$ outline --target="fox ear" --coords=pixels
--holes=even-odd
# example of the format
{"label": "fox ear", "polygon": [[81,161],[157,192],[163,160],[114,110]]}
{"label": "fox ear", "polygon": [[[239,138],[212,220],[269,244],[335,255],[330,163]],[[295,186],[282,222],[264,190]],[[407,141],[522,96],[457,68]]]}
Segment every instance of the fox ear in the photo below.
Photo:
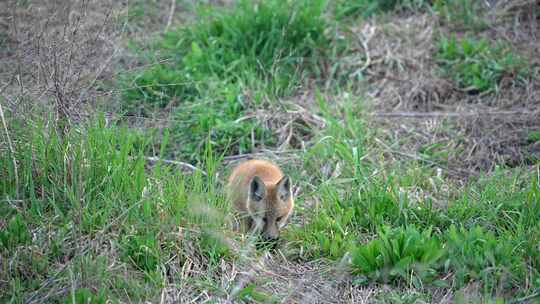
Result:
{"label": "fox ear", "polygon": [[266,192],[266,188],[262,180],[257,176],[256,176],[251,180],[249,190],[249,196],[251,200],[256,201],[261,201],[264,197]]}
{"label": "fox ear", "polygon": [[288,200],[291,195],[291,180],[289,176],[284,176],[278,183],[277,187],[278,189],[278,193],[279,195],[282,200]]}

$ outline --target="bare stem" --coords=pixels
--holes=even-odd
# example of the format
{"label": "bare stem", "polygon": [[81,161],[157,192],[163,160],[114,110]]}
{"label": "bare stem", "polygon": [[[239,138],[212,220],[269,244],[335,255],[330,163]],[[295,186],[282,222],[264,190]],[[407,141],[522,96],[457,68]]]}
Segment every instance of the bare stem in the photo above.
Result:
{"label": "bare stem", "polygon": [[16,199],[20,199],[19,192],[19,178],[18,173],[17,164],[15,156],[15,152],[7,126],[2,105],[2,103],[0,103],[0,115],[8,143],[9,148],[13,164],[14,172],[15,176],[15,180],[16,186],[15,184],[16,194]]}

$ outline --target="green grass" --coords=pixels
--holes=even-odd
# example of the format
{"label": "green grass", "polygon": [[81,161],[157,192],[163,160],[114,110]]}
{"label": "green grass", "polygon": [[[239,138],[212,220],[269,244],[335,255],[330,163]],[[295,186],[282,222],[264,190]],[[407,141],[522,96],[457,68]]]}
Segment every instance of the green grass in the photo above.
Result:
{"label": "green grass", "polygon": [[488,27],[488,23],[483,16],[485,12],[485,5],[480,1],[456,0],[435,0],[433,4],[433,10],[439,15],[441,22],[455,30],[470,30],[477,31],[485,29]]}
{"label": "green grass", "polygon": [[438,272],[439,262],[446,253],[439,238],[432,236],[430,230],[418,231],[414,226],[392,230],[387,227],[383,226],[376,239],[355,248],[352,252],[352,273],[361,275],[361,280],[357,280],[358,283],[369,283],[375,281],[386,283],[400,279],[411,283],[419,287],[434,280]]}
{"label": "green grass", "polygon": [[[389,150],[380,148],[385,135],[371,126],[362,97],[341,98],[355,86],[331,88],[325,97],[317,91],[319,83],[328,83],[322,70],[339,65],[334,23],[357,17],[426,7],[430,1],[339,1],[332,3],[320,0],[285,1],[271,0],[258,2],[242,1],[232,7],[201,10],[196,23],[163,33],[152,45],[137,49],[142,68],[123,72],[119,79],[122,114],[164,119],[159,132],[153,129],[139,131],[98,116],[72,126],[68,134],[59,134],[53,119],[19,118],[7,112],[7,130],[14,143],[14,153],[4,144],[0,150],[0,303],[22,303],[31,300],[56,303],[160,302],[163,288],[187,288],[181,292],[227,299],[236,285],[231,274],[244,272],[249,258],[261,256],[264,250],[254,248],[231,229],[231,207],[224,197],[223,185],[228,171],[220,157],[275,146],[277,139],[253,114],[262,109],[274,115],[281,97],[293,98],[300,89],[315,91],[314,103],[302,104],[310,114],[316,114],[324,124],[310,131],[314,135],[291,159],[283,158],[284,167],[301,189],[293,221],[283,232],[281,253],[292,263],[308,263],[321,258],[340,271],[344,263],[354,285],[368,285],[384,291],[376,298],[389,303],[435,302],[434,291],[438,287],[458,298],[463,289],[473,285],[480,286],[480,296],[488,301],[498,296],[509,300],[540,292],[540,187],[536,168],[500,168],[458,186],[432,163],[412,160],[389,160]],[[508,44],[491,45],[486,39],[441,37],[434,55],[444,76],[454,80],[457,86],[472,93],[498,91],[503,80],[520,81],[528,73],[524,61]],[[447,26],[476,30],[482,10],[470,1],[435,1],[434,8]],[[280,296],[259,288],[273,278],[257,277],[239,289],[232,301],[245,302],[281,302]],[[177,167],[147,160],[147,156],[169,157],[194,163],[203,171],[185,172]],[[419,153],[425,158],[447,159],[451,151],[441,143],[421,146]],[[144,17],[147,5],[137,0],[128,18],[133,21]],[[538,132],[529,132],[527,141],[538,141]]]}
{"label": "green grass", "polygon": [[[482,287],[481,293],[489,298],[499,287],[523,295],[531,293],[540,287],[539,256],[534,248],[538,243],[537,233],[540,228],[540,189],[537,176],[520,173],[509,175],[503,170],[494,172],[493,176],[480,178],[454,196],[445,207],[435,207],[436,198],[411,196],[406,190],[413,188],[429,189],[434,172],[423,164],[405,171],[402,167],[383,169],[384,175],[373,173],[381,168],[359,161],[366,153],[372,136],[360,119],[353,117],[359,111],[350,105],[324,112],[327,105],[321,102],[322,115],[330,122],[316,143],[306,154],[305,166],[316,172],[327,163],[343,168],[338,176],[324,175],[311,177],[319,183],[314,194],[319,202],[315,207],[304,209],[302,215],[307,217],[306,224],[289,229],[286,235],[300,260],[323,258],[339,261],[348,253],[351,259],[350,268],[358,284],[387,283],[403,286],[414,286],[421,290],[426,286],[441,286],[458,289],[471,282],[478,282]],[[453,275],[442,280],[448,272]]]}
{"label": "green grass", "polygon": [[[0,235],[1,280],[8,283],[2,286],[1,302],[17,302],[32,295],[43,296],[40,286],[47,277],[62,277],[46,290],[60,290],[74,282],[84,280],[81,290],[54,295],[47,301],[55,301],[74,297],[76,302],[91,298],[86,287],[98,288],[98,293],[92,293],[95,303],[101,303],[103,299],[121,299],[127,295],[133,299],[156,299],[163,280],[163,270],[171,271],[183,265],[186,257],[196,255],[205,260],[209,271],[223,259],[231,259],[234,254],[224,242],[227,225],[223,216],[228,207],[223,204],[224,198],[213,179],[198,174],[188,175],[160,164],[149,170],[145,170],[144,152],[149,140],[125,128],[104,126],[99,118],[95,123],[73,129],[63,138],[54,129],[41,124],[11,131],[17,136],[15,157],[18,163],[19,185],[16,181],[10,155],[3,152],[0,161],[2,167],[0,192],[3,202],[0,208],[2,228]],[[207,172],[218,163],[207,157]],[[112,262],[116,265],[114,271],[105,271]]]}
{"label": "green grass", "polygon": [[[429,283],[444,284],[458,287],[473,281],[481,282],[484,294],[489,295],[495,293],[496,289],[519,290],[527,282],[536,282],[529,289],[520,291],[527,294],[540,286],[540,273],[536,270],[539,262],[537,251],[533,249],[538,243],[539,215],[540,193],[537,179],[533,178],[522,184],[513,184],[516,180],[495,176],[482,189],[472,188],[445,210],[433,210],[429,204],[407,201],[397,193],[388,192],[377,196],[365,195],[363,188],[335,190],[330,197],[326,191],[319,192],[323,203],[322,207],[307,215],[310,219],[305,226],[292,233],[292,239],[301,243],[308,258],[323,257],[338,259],[347,251],[351,253],[353,273],[359,274],[358,282],[371,283],[375,281],[386,282],[407,282],[418,287]],[[454,275],[450,281],[443,282],[436,279],[450,270]],[[377,184],[370,186],[374,193],[384,193],[386,188]],[[367,235],[377,234],[376,239],[364,244]],[[459,223],[471,228],[456,229],[451,223]],[[338,193],[357,192],[353,201],[348,194],[338,195]],[[387,225],[397,227],[395,231],[385,230]],[[389,182],[386,187],[390,185],[403,186],[403,183]],[[333,188],[342,188],[342,184],[332,184]]]}
{"label": "green grass", "polygon": [[75,304],[103,304],[107,303],[106,294],[106,290],[100,290],[97,292],[92,292],[92,290],[88,288],[81,288],[73,292],[71,296],[65,299],[64,303]]}
{"label": "green grass", "polygon": [[13,217],[10,220],[3,231],[0,231],[0,243],[1,247],[7,250],[11,250],[15,248],[20,245],[24,245],[30,242],[31,238],[26,221],[18,214]]}
{"label": "green grass", "polygon": [[239,86],[230,85],[223,88],[212,89],[208,97],[183,106],[178,106],[170,115],[172,121],[169,125],[170,135],[168,154],[174,158],[192,160],[197,160],[204,150],[204,145],[208,142],[213,146],[216,153],[238,154],[249,153],[255,147],[273,146],[274,142],[271,130],[266,129],[256,118],[250,117],[246,110],[254,105],[245,100],[241,94]]}
{"label": "green grass", "polygon": [[339,0],[335,2],[334,15],[339,20],[346,18],[357,17],[369,17],[376,14],[392,12],[397,9],[406,8],[412,10],[417,10],[426,6],[430,3],[425,0],[359,0],[355,1],[351,0]]}
{"label": "green grass", "polygon": [[232,8],[226,9],[203,10],[195,24],[166,32],[147,52],[141,52],[141,58],[148,67],[132,72],[125,72],[118,82],[123,91],[122,102],[124,111],[131,115],[150,116],[157,110],[167,108],[172,114],[171,150],[175,157],[192,160],[200,153],[200,143],[209,138],[221,152],[233,154],[251,151],[253,147],[262,147],[273,144],[268,133],[256,119],[244,119],[256,108],[264,106],[264,96],[282,96],[294,93],[299,85],[307,78],[317,78],[326,54],[330,54],[330,36],[326,33],[327,23],[323,16],[325,1],[272,1],[255,4],[249,1],[242,1]]}
{"label": "green grass", "polygon": [[519,286],[525,282],[526,264],[526,259],[520,260],[526,257],[519,254],[519,244],[509,238],[510,234],[502,235],[498,237],[494,234],[478,226],[468,229],[458,229],[453,225],[446,233],[448,253],[448,263],[450,268],[454,269],[455,273],[455,280],[458,287],[462,286],[466,283],[472,281],[478,281],[482,282],[485,294],[491,294],[495,292],[500,288],[509,289]]}
{"label": "green grass", "polygon": [[331,166],[331,170],[335,172],[340,171],[339,176],[315,175],[315,180],[318,184],[315,192],[321,203],[305,215],[310,219],[308,224],[290,232],[290,239],[297,243],[306,258],[328,257],[334,259],[339,259],[348,251],[354,248],[358,242],[376,234],[383,225],[397,226],[414,223],[426,227],[433,222],[443,222],[433,209],[430,201],[411,202],[407,196],[400,192],[399,187],[415,182],[424,175],[413,176],[389,173],[391,177],[386,179],[371,174],[376,169],[361,160],[367,153],[365,148],[376,134],[367,129],[363,119],[356,116],[362,111],[361,100],[346,101],[344,106],[332,109],[323,99],[319,99],[319,104],[322,111],[321,115],[327,120],[328,125],[305,155],[305,165],[311,172],[322,172],[321,168]]}
{"label": "green grass", "polygon": [[419,292],[408,289],[410,290],[399,291],[381,292],[376,296],[377,301],[381,303],[404,304],[427,303],[433,302],[430,297],[424,293]]}
{"label": "green grass", "polygon": [[536,142],[540,141],[540,131],[530,131],[527,135],[527,140],[531,142]]}
{"label": "green grass", "polygon": [[436,57],[443,74],[453,79],[460,88],[475,92],[495,91],[499,89],[500,83],[503,78],[516,82],[522,81],[527,72],[527,66],[523,58],[516,54],[508,44],[500,41],[493,47],[486,39],[478,39],[467,37],[459,39],[454,36],[448,37],[440,37],[437,47]]}
{"label": "green grass", "polygon": [[[38,123],[33,127],[22,128],[23,122],[12,121],[10,131],[14,138],[19,181],[17,185],[11,153],[3,153],[0,162],[5,170],[1,170],[0,195],[7,203],[1,205],[0,261],[2,288],[2,302],[17,302],[28,297],[45,296],[40,286],[48,277],[60,278],[46,290],[52,294],[50,301],[84,301],[123,300],[127,296],[132,300],[157,299],[167,272],[177,273],[190,258],[203,259],[205,278],[193,278],[192,287],[219,293],[219,264],[238,262],[238,246],[242,246],[228,225],[226,216],[231,210],[224,198],[221,183],[216,177],[221,166],[210,146],[205,147],[204,168],[208,175],[183,173],[174,168],[158,164],[149,168],[144,158],[153,140],[124,127],[105,126],[101,118],[93,123],[72,129],[63,137],[53,128]],[[507,296],[525,296],[540,288],[540,257],[537,247],[540,242],[540,189],[537,176],[521,173],[509,174],[502,169],[475,181],[455,195],[443,206],[434,206],[435,198],[411,196],[408,191],[416,186],[427,190],[434,170],[414,163],[410,169],[386,167],[362,161],[376,133],[369,132],[362,118],[355,115],[362,109],[360,102],[346,102],[342,105],[329,104],[319,97],[320,113],[329,124],[306,152],[303,167],[318,174],[298,179],[299,184],[307,182],[316,185],[313,194],[319,202],[315,207],[301,208],[308,203],[300,200],[298,211],[307,224],[287,227],[283,240],[297,249],[288,256],[305,262],[319,257],[341,262],[346,255],[350,257],[349,269],[356,285],[380,283],[413,287],[429,296],[428,286],[440,286],[456,291],[472,282],[480,283],[482,294],[488,298],[502,288]],[[254,285],[248,285],[236,296],[240,299],[272,299]],[[319,168],[331,164],[329,174]],[[114,264],[115,271],[107,270]]]}
{"label": "green grass", "polygon": [[137,22],[144,18],[149,14],[155,14],[156,5],[156,1],[146,1],[136,0],[129,3],[127,14],[127,18],[130,23]]}

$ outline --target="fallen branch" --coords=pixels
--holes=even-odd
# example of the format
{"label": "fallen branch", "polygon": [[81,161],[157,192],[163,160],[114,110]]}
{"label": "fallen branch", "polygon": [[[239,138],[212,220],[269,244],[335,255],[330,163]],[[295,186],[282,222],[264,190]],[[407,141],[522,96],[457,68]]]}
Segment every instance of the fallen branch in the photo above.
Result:
{"label": "fallen branch", "polygon": [[529,115],[534,114],[530,112],[516,111],[498,111],[496,112],[375,112],[370,114],[371,116],[380,117],[409,117],[413,118],[434,117],[460,117],[483,116],[506,116],[525,115]]}
{"label": "fallen branch", "polygon": [[145,157],[146,160],[153,162],[163,162],[163,163],[176,165],[181,167],[192,171],[197,171],[204,175],[205,176],[207,176],[207,173],[201,169],[198,168],[188,163],[174,160],[163,159],[156,157]]}
{"label": "fallen branch", "polygon": [[364,63],[361,68],[354,72],[352,76],[355,76],[360,74],[364,72],[371,64],[371,58],[370,54],[369,45],[368,47],[370,41],[373,37],[375,32],[375,28],[371,26],[366,26],[360,35],[357,35],[362,46],[363,47],[366,59]]}
{"label": "fallen branch", "polygon": [[293,150],[273,151],[259,152],[242,154],[227,156],[223,157],[223,160],[228,161],[233,161],[243,159],[248,159],[257,157],[262,156],[266,156],[276,154],[292,154],[301,152],[302,150],[296,149],[298,150]]}
{"label": "fallen branch", "polygon": [[451,168],[445,165],[429,159],[420,156],[415,154],[411,154],[399,151],[392,148],[379,139],[375,138],[375,141],[385,148],[386,152],[403,156],[420,162],[423,162],[431,166],[434,166],[441,169],[441,170],[445,170],[450,173],[453,173],[460,176],[468,176],[474,173],[473,172],[457,168]]}
{"label": "fallen branch", "polygon": [[523,303],[530,300],[540,297],[540,290],[537,290],[537,291],[527,296],[510,301],[510,303],[514,304],[515,303]]}

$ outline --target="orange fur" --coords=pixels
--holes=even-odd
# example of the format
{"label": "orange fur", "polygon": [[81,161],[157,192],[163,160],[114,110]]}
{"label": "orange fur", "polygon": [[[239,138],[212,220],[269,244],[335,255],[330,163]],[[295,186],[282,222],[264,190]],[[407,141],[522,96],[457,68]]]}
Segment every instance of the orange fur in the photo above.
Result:
{"label": "orange fur", "polygon": [[284,226],[294,207],[294,200],[292,195],[290,178],[284,175],[280,168],[276,165],[266,160],[249,160],[240,164],[232,171],[228,181],[227,189],[229,197],[232,202],[235,209],[242,219],[244,230],[251,229],[260,232],[265,238],[272,239],[279,237],[279,230]]}

